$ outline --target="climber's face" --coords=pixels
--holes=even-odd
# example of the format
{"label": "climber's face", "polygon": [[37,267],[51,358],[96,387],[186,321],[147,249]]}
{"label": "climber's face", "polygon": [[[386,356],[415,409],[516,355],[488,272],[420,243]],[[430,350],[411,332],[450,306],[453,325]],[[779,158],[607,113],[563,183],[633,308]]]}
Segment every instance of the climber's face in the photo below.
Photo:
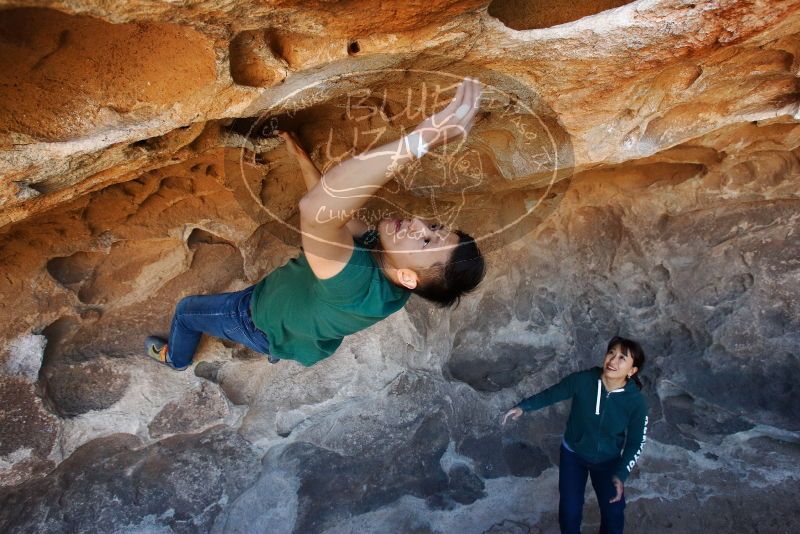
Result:
{"label": "climber's face", "polygon": [[629,351],[625,352],[620,345],[614,345],[605,356],[604,361],[603,374],[608,379],[618,379],[627,378],[634,375],[639,370],[634,365],[632,356]]}
{"label": "climber's face", "polygon": [[398,270],[409,270],[417,273],[437,263],[446,264],[459,242],[459,235],[437,223],[416,218],[409,219],[382,219],[377,226],[384,258],[391,268]]}

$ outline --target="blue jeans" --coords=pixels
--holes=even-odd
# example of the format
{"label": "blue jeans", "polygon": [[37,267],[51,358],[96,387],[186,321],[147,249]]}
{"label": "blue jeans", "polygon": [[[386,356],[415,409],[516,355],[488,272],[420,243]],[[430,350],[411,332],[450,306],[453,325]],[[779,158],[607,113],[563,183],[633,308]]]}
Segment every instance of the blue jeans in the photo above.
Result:
{"label": "blue jeans", "polygon": [[590,475],[601,512],[601,523],[598,533],[603,534],[622,534],[624,526],[624,516],[625,502],[624,493],[620,502],[608,503],[617,494],[612,479],[617,462],[616,458],[607,462],[593,464],[586,461],[579,455],[565,448],[562,443],[560,453],[559,478],[560,501],[559,506],[559,522],[562,534],[580,534],[580,529],[587,475]]}
{"label": "blue jeans", "polygon": [[168,350],[170,361],[177,367],[182,367],[191,363],[197,346],[203,333],[219,338],[226,339],[243,345],[259,353],[269,354],[270,345],[266,335],[253,324],[250,311],[250,300],[255,286],[251,286],[241,291],[221,294],[191,296],[183,298],[178,304],[172,320],[168,342]]}

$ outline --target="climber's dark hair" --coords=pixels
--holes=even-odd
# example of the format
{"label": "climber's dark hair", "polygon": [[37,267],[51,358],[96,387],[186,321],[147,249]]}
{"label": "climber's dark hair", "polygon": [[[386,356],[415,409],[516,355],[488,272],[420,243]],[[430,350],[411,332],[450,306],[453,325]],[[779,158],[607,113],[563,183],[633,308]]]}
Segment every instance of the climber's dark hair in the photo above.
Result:
{"label": "climber's dark hair", "polygon": [[411,292],[434,303],[441,308],[448,308],[459,303],[461,297],[475,289],[485,276],[485,264],[484,259],[473,238],[460,230],[453,230],[459,237],[459,241],[446,264],[438,262],[420,272],[417,285]]}
{"label": "climber's dark hair", "polygon": [[638,342],[618,336],[614,336],[609,342],[607,347],[606,354],[612,351],[614,347],[619,346],[621,350],[631,356],[633,360],[633,366],[638,368],[637,372],[632,377],[632,378],[640,390],[643,386],[639,378],[645,363],[645,355],[643,350]]}

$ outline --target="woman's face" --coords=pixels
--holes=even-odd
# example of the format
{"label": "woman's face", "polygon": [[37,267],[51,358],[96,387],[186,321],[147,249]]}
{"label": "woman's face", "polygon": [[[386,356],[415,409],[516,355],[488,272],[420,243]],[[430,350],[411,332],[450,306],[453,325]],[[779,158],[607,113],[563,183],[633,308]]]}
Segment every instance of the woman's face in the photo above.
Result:
{"label": "woman's face", "polygon": [[634,375],[639,369],[633,365],[633,358],[629,352],[623,352],[621,345],[615,345],[606,355],[604,361],[603,373],[606,378],[611,379],[618,379],[627,378]]}

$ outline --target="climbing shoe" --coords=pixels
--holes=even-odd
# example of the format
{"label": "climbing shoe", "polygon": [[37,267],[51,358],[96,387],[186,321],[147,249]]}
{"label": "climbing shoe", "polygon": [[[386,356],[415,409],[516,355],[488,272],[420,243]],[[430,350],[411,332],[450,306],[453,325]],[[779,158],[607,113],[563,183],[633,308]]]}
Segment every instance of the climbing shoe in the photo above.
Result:
{"label": "climbing shoe", "polygon": [[181,367],[175,367],[169,359],[167,341],[162,338],[154,336],[150,336],[146,338],[145,346],[147,355],[158,362],[168,366],[175,370],[181,371],[187,369],[191,364]]}

